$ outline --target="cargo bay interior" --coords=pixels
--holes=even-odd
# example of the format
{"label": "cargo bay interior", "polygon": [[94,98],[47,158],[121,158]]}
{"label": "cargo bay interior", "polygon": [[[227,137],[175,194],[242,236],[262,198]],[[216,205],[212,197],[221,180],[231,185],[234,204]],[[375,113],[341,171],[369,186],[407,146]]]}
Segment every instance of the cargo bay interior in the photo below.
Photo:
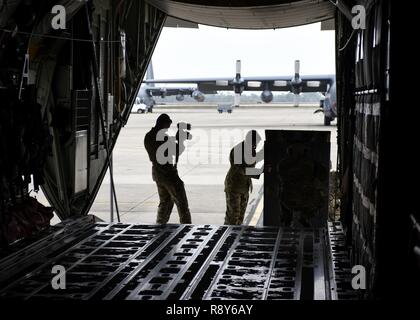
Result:
{"label": "cargo bay interior", "polygon": [[[397,48],[406,48],[398,41],[401,29],[393,14],[401,9],[387,1],[359,1],[366,9],[366,29],[352,29],[350,13],[354,1],[262,1],[257,5],[249,1],[158,1],[13,1],[1,7],[1,91],[0,215],[2,242],[1,257],[0,296],[24,298],[121,299],[370,299],[394,297],[395,291],[408,298],[407,286],[419,292],[419,217],[413,202],[415,192],[409,188],[410,175],[398,173],[405,167],[417,173],[410,147],[400,156],[403,139],[414,146],[414,116],[404,120],[408,129],[400,130],[398,107],[404,94],[396,84],[406,64],[390,53]],[[336,63],[338,118],[338,176],[342,190],[340,222],[330,222],[322,228],[296,230],[274,226],[262,228],[225,226],[102,224],[87,216],[109,165],[111,154],[121,129],[125,125],[163,25],[168,17],[221,27],[260,29],[286,27],[333,19],[336,33]],[[36,188],[41,186],[55,212],[67,223],[48,228],[51,210],[39,206],[27,195],[31,175]],[[68,288],[63,292],[54,291],[50,286],[51,267],[56,264],[67,266]],[[355,265],[365,266],[367,276],[366,290],[354,290],[351,286],[351,268]],[[65,5],[68,27],[64,30],[53,30],[51,8],[57,4]],[[398,275],[399,281],[390,281],[390,273]],[[76,174],[82,174],[87,179],[77,179]],[[16,236],[8,239],[11,229]]]}
{"label": "cargo bay interior", "polygon": [[[159,203],[158,191],[150,173],[152,168],[143,144],[144,136],[161,113],[168,113],[173,121],[171,129],[173,135],[179,121],[192,123],[192,139],[186,143],[187,147],[178,166],[178,171],[185,184],[190,210],[193,214],[193,224],[223,224],[226,210],[226,198],[224,190],[224,181],[229,168],[228,154],[230,150],[248,130],[256,129],[263,139],[258,148],[262,147],[266,129],[299,130],[316,130],[331,131],[331,154],[332,170],[335,170],[337,149],[336,136],[336,119],[328,126],[324,124],[324,113],[318,112],[323,95],[317,92],[305,92],[298,95],[299,107],[293,107],[295,95],[291,92],[266,90],[270,83],[256,83],[260,88],[245,87],[240,99],[240,108],[235,107],[231,113],[216,111],[220,107],[233,105],[235,98],[231,86],[213,95],[209,87],[214,81],[207,83],[175,84],[157,83],[152,87],[143,83],[138,98],[155,105],[152,112],[144,112],[145,104],[135,104],[127,123],[122,130],[113,151],[113,170],[120,220],[125,223],[154,223],[156,219],[156,209]],[[148,68],[155,79],[194,79],[201,81],[205,78],[224,77],[230,80],[236,77],[236,60],[240,58],[242,75],[245,84],[251,83],[248,77],[260,77],[268,79],[267,76],[292,78],[296,59],[300,59],[301,75],[335,75],[335,30],[324,30],[319,23],[289,28],[258,30],[228,29],[201,25],[170,27],[167,19],[161,33]],[[106,221],[117,221],[116,208],[111,211],[109,177],[107,173],[89,212]],[[245,216],[245,221],[257,222],[261,219],[264,175],[254,180]],[[179,223],[179,216],[174,205],[174,213],[170,217],[170,222]],[[261,99],[271,96],[272,101],[268,103]],[[254,44],[266,43],[264,50]],[[39,193],[37,200],[47,204]],[[309,50],[318,47],[316,56]],[[196,101],[202,95],[205,101]],[[153,96],[148,99],[147,91]],[[60,220],[54,217],[52,223]]]}

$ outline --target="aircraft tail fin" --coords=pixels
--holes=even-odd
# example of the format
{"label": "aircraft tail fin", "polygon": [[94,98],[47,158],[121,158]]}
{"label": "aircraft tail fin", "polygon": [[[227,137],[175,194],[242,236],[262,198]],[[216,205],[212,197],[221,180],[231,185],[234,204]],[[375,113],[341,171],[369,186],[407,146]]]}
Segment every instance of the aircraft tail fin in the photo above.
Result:
{"label": "aircraft tail fin", "polygon": [[[152,60],[150,60],[146,73],[146,80],[154,80],[154,74]],[[154,86],[154,84],[150,84],[149,86]]]}

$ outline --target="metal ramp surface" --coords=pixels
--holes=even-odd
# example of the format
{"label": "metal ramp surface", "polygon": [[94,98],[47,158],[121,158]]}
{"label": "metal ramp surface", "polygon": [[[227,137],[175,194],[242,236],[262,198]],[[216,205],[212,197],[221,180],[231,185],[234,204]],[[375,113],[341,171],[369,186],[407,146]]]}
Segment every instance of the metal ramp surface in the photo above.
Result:
{"label": "metal ramp surface", "polygon": [[[299,230],[270,227],[258,228],[246,226],[170,225],[107,224],[94,222],[93,218],[85,217],[63,225],[27,246],[9,254],[0,261],[0,298],[39,299],[115,299],[146,300],[160,299],[193,300],[224,300],[228,299],[285,300],[331,300],[356,298],[350,287],[350,265],[344,243],[344,235],[339,224],[329,224],[328,229],[305,229]],[[61,265],[66,269],[66,288],[56,290],[51,286],[53,265]]]}

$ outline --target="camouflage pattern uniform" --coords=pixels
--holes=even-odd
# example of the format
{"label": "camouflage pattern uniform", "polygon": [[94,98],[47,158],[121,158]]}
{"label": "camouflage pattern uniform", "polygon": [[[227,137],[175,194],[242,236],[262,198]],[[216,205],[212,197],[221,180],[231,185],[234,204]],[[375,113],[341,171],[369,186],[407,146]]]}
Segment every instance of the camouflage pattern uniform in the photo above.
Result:
{"label": "camouflage pattern uniform", "polygon": [[[246,168],[255,168],[256,163],[247,164],[244,159],[245,143],[243,142],[233,147],[229,155],[230,164],[230,168],[225,179],[225,188],[224,190],[226,194],[226,212],[224,224],[227,225],[242,225],[249,198],[249,192],[252,191],[252,183],[251,178],[259,178],[259,175],[257,176],[246,175]],[[240,148],[242,148],[242,164],[235,164],[234,160],[235,148],[239,154]]]}
{"label": "camouflage pattern uniform", "polygon": [[157,141],[156,137],[158,130],[154,127],[145,135],[144,144],[149,156],[149,158],[152,163],[152,178],[156,183],[160,201],[158,208],[157,218],[156,223],[161,224],[166,224],[169,220],[174,204],[176,204],[181,224],[191,224],[191,215],[189,209],[188,202],[183,181],[179,177],[176,164],[159,164],[156,158],[157,149],[166,141]]}

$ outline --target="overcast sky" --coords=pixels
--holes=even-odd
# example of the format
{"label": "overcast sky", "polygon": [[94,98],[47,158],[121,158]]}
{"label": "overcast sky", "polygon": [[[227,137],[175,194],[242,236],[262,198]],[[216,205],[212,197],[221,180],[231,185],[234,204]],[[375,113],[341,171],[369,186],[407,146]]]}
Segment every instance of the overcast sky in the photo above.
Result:
{"label": "overcast sky", "polygon": [[238,30],[212,27],[200,25],[198,29],[176,28],[164,28],[156,47],[152,58],[155,78],[219,77],[234,76],[235,72],[235,61],[238,59],[242,60],[242,76],[261,76],[292,75],[294,71],[294,60],[299,59],[301,63],[301,74],[335,74],[334,31],[320,31],[320,23],[313,24],[297,27],[273,30]]}

